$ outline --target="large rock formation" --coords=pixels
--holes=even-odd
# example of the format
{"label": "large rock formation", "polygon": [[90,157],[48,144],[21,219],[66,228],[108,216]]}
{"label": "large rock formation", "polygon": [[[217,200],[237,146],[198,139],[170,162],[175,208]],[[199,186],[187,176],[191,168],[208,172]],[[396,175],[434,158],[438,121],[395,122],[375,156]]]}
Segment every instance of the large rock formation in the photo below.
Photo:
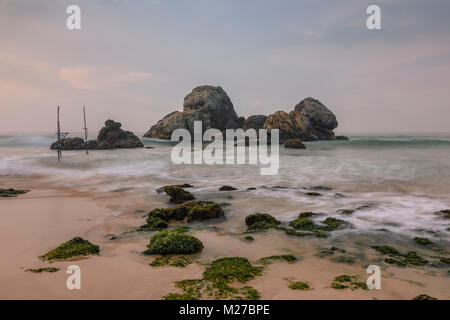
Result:
{"label": "large rock formation", "polygon": [[170,139],[173,131],[178,128],[183,128],[189,130],[192,136],[194,132],[194,121],[202,121],[202,129],[204,131],[210,128],[215,128],[223,131],[226,129],[235,129],[243,126],[244,119],[238,117],[234,109],[232,102],[226,93],[221,87],[205,86],[201,86],[193,89],[191,93],[184,97],[183,112],[176,111],[167,115],[149,130],[144,136],[145,137],[164,139]]}
{"label": "large rock formation", "polygon": [[202,131],[212,128],[220,130],[242,128],[246,130],[251,128],[257,130],[266,128],[269,132],[274,129],[279,129],[280,143],[290,139],[299,139],[303,141],[332,140],[336,139],[333,131],[338,125],[335,115],[324,105],[318,100],[309,97],[297,104],[294,110],[289,112],[277,111],[269,116],[261,115],[253,115],[246,119],[237,116],[230,98],[221,87],[201,86],[193,89],[185,98],[182,112],[176,111],[169,114],[155,124],[144,136],[149,138],[170,139],[173,131],[178,128],[188,129],[193,136],[193,121],[202,121]]}
{"label": "large rock formation", "polygon": [[[67,138],[62,140],[62,150],[74,150],[95,149],[100,150],[120,148],[139,148],[143,147],[143,144],[139,138],[131,132],[121,129],[121,123],[111,120],[107,120],[104,127],[100,130],[96,140],[88,140],[86,146],[84,140],[78,137],[72,138]],[[56,141],[51,145],[51,149],[55,150],[58,146]]]}

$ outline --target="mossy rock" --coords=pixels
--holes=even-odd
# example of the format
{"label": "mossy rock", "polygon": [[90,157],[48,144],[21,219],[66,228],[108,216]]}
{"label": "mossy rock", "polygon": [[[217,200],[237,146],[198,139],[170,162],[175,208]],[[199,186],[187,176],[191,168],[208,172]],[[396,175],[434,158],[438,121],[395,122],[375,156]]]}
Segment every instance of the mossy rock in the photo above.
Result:
{"label": "mossy rock", "polygon": [[0,197],[16,197],[19,195],[24,194],[28,192],[30,191],[28,190],[20,190],[11,188],[5,189],[1,189],[0,187]]}
{"label": "mossy rock", "polygon": [[325,249],[321,250],[319,255],[322,256],[327,256],[334,255],[336,253],[345,253],[346,251],[346,250],[338,248],[333,246],[334,247],[328,248],[330,249]]}
{"label": "mossy rock", "polygon": [[51,273],[52,273],[56,272],[60,270],[59,268],[49,267],[44,267],[46,268],[29,269],[25,270],[25,272],[40,273],[46,272]]}
{"label": "mossy rock", "polygon": [[347,224],[345,221],[331,217],[329,217],[322,221],[322,224],[326,225],[319,228],[326,231],[333,231]]}
{"label": "mossy rock", "polygon": [[289,225],[298,230],[303,230],[312,231],[317,228],[316,227],[315,223],[310,219],[305,217],[298,217],[298,218],[290,222]]}
{"label": "mossy rock", "polygon": [[164,220],[156,216],[149,216],[146,221],[148,223],[147,224],[142,226],[137,229],[137,231],[149,231],[167,228],[168,227],[168,223]]}
{"label": "mossy rock", "polygon": [[437,300],[439,299],[430,296],[426,294],[423,294],[419,295],[413,298],[412,300]]}
{"label": "mossy rock", "polygon": [[445,209],[447,210],[441,210],[435,213],[441,216],[446,219],[450,219],[450,209]]}
{"label": "mossy rock", "polygon": [[409,252],[405,255],[402,255],[396,258],[387,258],[384,260],[386,263],[393,264],[397,266],[404,267],[409,265],[416,266],[423,266],[429,263],[428,262],[428,261],[419,256],[416,252]]}
{"label": "mossy rock", "polygon": [[166,192],[166,194],[170,196],[170,200],[172,203],[179,204],[195,199],[195,197],[189,192],[178,186],[168,186],[163,188],[164,192]]}
{"label": "mossy rock", "polygon": [[156,191],[157,193],[161,193],[164,192],[164,189],[170,187],[177,187],[185,189],[187,188],[191,188],[195,187],[189,184],[185,183],[183,184],[179,184],[164,186],[160,188],[159,187]]}
{"label": "mossy rock", "polygon": [[332,261],[336,263],[352,264],[355,263],[355,259],[352,257],[343,255],[341,256],[336,256],[331,258],[331,262]]}
{"label": "mossy rock", "polygon": [[248,259],[240,257],[226,257],[215,260],[211,263],[203,273],[203,278],[210,281],[215,282],[221,282],[228,283],[236,281],[244,283],[255,278],[255,276],[262,274],[263,267],[252,266],[248,260]]}
{"label": "mossy rock", "polygon": [[297,259],[294,255],[290,254],[286,254],[288,255],[275,255],[266,257],[259,259],[259,262],[263,264],[269,264],[276,261],[285,261],[289,263],[293,263],[297,261]]}
{"label": "mossy rock", "polygon": [[372,248],[383,254],[388,255],[395,256],[399,256],[401,255],[399,251],[395,248],[391,246],[384,245],[382,246],[372,246]]}
{"label": "mossy rock", "polygon": [[227,185],[223,185],[225,186],[221,186],[219,189],[219,191],[233,191],[237,190],[237,188]]}
{"label": "mossy rock", "polygon": [[159,254],[163,255],[172,254],[187,254],[199,252],[203,249],[203,245],[200,240],[192,236],[188,235],[181,231],[177,230],[163,230],[154,235],[151,239],[147,249],[143,254]]}
{"label": "mossy rock", "polygon": [[419,237],[415,237],[414,240],[417,244],[424,245],[429,245],[434,244],[433,242],[426,238]]}
{"label": "mossy rock", "polygon": [[442,257],[440,257],[439,261],[443,263],[450,264],[450,258]]}
{"label": "mossy rock", "polygon": [[291,289],[296,290],[307,290],[309,289],[309,285],[305,282],[296,281],[298,282],[294,282],[290,283],[288,287]]}
{"label": "mossy rock", "polygon": [[184,221],[190,222],[196,220],[202,220],[222,217],[224,214],[224,212],[220,205],[213,202],[207,201],[192,201],[185,203],[181,204],[174,208],[170,208],[162,209],[160,208],[152,210],[148,215],[147,219],[147,223],[151,222],[155,216],[167,222],[174,221]]}
{"label": "mossy rock", "polygon": [[298,216],[298,218],[307,218],[312,217],[317,215],[317,213],[311,212],[301,212]]}
{"label": "mossy rock", "polygon": [[336,211],[338,212],[336,213],[347,215],[353,214],[355,211],[356,210],[346,209],[341,209]]}
{"label": "mossy rock", "polygon": [[249,242],[254,241],[254,238],[251,236],[247,236],[249,235],[245,236],[242,238],[243,240]]}
{"label": "mossy rock", "polygon": [[266,213],[256,213],[250,215],[245,218],[245,222],[248,227],[248,230],[251,231],[266,230],[272,228],[276,228],[278,224],[280,224],[281,223],[272,216]]}
{"label": "mossy rock", "polygon": [[321,194],[317,192],[306,192],[306,195],[310,196],[315,197],[321,196]]}
{"label": "mossy rock", "polygon": [[90,242],[79,237],[76,237],[62,244],[55,249],[39,257],[43,260],[54,260],[59,259],[57,260],[67,259],[78,256],[98,255],[100,252],[99,246],[95,245]]}

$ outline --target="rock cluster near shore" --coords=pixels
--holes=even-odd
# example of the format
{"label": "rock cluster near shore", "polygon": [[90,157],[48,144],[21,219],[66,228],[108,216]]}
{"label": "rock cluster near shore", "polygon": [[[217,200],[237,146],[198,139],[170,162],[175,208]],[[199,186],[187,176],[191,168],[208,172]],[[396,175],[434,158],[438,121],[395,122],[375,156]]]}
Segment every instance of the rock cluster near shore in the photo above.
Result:
{"label": "rock cluster near shore", "polygon": [[[107,120],[104,127],[100,131],[96,140],[90,140],[86,142],[82,139],[78,137],[72,138],[67,138],[62,140],[62,150],[79,150],[90,149],[103,150],[119,148],[142,148],[143,144],[139,138],[131,131],[126,131],[121,128],[121,123],[113,120]],[[58,146],[57,141],[51,144],[51,149],[55,150]]]}
{"label": "rock cluster near shore", "polygon": [[207,85],[194,88],[185,98],[182,112],[176,111],[169,114],[152,126],[144,137],[170,140],[173,130],[180,128],[188,129],[193,136],[194,121],[202,121],[202,131],[213,128],[223,131],[227,129],[268,129],[266,130],[278,129],[280,134],[280,142],[283,143],[290,139],[298,139],[302,141],[337,140],[333,131],[338,125],[336,117],[327,107],[318,100],[310,97],[300,101],[290,113],[279,111],[269,115],[252,115],[246,119],[237,115],[231,100],[222,88]]}

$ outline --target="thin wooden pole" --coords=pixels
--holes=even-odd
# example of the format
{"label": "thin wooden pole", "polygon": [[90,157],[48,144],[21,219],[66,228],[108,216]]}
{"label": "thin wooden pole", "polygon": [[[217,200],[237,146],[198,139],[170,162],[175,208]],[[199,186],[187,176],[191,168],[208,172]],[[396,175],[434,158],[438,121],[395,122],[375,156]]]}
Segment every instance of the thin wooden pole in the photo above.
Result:
{"label": "thin wooden pole", "polygon": [[60,108],[61,107],[57,106],[57,149],[58,161],[61,160],[62,146],[61,136],[60,119]]}
{"label": "thin wooden pole", "polygon": [[84,124],[85,140],[85,150],[87,155],[89,153],[87,143],[88,145],[88,131],[86,121],[86,117],[85,106],[83,106],[83,110]]}

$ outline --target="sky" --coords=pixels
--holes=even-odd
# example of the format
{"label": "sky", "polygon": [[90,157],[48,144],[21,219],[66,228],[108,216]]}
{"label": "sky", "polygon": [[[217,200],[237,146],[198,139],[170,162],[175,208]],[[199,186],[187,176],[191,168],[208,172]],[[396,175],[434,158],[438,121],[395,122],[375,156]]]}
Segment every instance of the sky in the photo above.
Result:
{"label": "sky", "polygon": [[[82,131],[82,105],[87,107],[88,125],[91,131],[98,131],[107,118],[122,122],[123,128],[144,133],[163,116],[175,110],[182,110],[183,98],[195,87],[201,85],[219,85],[228,93],[239,116],[270,114],[278,110],[290,111],[304,98],[310,96],[320,100],[335,113],[339,122],[337,133],[430,132],[450,132],[450,0],[392,0],[378,1],[352,0],[135,0],[131,1],[111,0],[0,0],[0,132],[53,132],[55,128],[56,105],[60,105],[63,130],[71,132]],[[73,3],[81,7],[81,30],[69,30],[66,26],[66,8]],[[381,30],[370,30],[366,28],[367,8],[372,3],[381,7]]]}

